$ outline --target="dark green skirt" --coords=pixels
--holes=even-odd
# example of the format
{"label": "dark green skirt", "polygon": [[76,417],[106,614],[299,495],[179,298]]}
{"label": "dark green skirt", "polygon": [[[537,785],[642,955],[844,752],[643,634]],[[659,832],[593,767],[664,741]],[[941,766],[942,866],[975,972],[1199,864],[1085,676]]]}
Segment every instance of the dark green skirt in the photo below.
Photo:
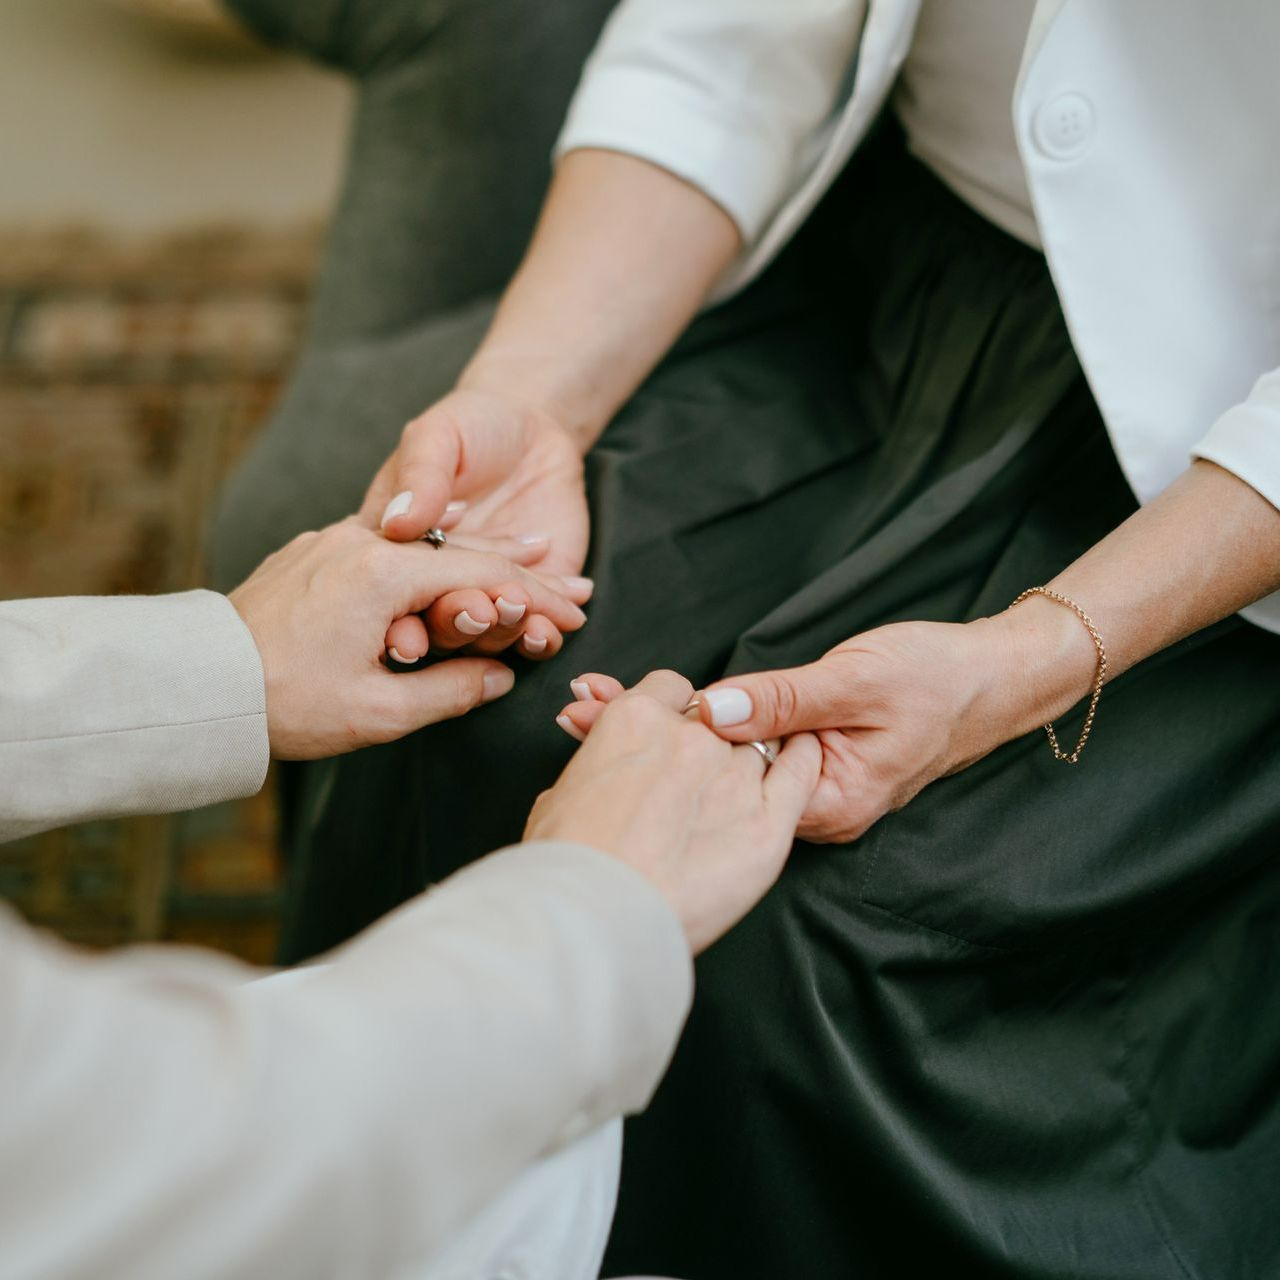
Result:
{"label": "dark green skirt", "polygon": [[[1007,745],[964,773],[937,783],[849,847],[799,847],[771,897],[699,962],[696,1005],[672,1069],[648,1113],[630,1125],[609,1273],[652,1272],[699,1280],[967,1275],[1041,1280],[1266,1279],[1280,1273],[1280,670],[1280,640],[1232,619],[1164,652],[1108,685],[1088,752],[1077,769],[1056,764],[1039,733]],[[1026,586],[1047,580],[1134,508],[1074,355],[1043,258],[980,220],[910,159],[887,127],[862,153],[786,256],[747,294],[703,317],[610,428],[588,460],[596,593],[588,629],[547,666],[522,665],[515,693],[482,713],[295,775],[286,959],[302,959],[343,940],[425,885],[520,834],[527,809],[574,749],[552,722],[577,672],[600,669],[630,681],[659,665],[702,683],[727,673],[806,662],[853,633],[898,619],[964,620],[999,610]],[[407,418],[445,390],[485,326],[488,303],[452,309],[396,303],[411,316],[317,337],[276,420],[232,493],[217,546],[229,574],[292,531],[349,510]]]}

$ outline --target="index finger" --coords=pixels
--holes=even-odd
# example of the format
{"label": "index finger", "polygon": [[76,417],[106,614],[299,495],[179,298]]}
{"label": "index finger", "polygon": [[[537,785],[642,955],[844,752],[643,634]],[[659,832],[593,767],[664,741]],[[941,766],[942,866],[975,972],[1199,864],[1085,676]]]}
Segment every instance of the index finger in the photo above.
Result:
{"label": "index finger", "polygon": [[644,695],[670,708],[677,713],[684,709],[692,697],[694,690],[692,684],[686,678],[671,670],[658,670],[647,675],[628,692]]}
{"label": "index finger", "polygon": [[578,606],[530,572],[497,555],[450,547],[439,550],[422,543],[400,544],[384,541],[385,555],[393,556],[404,592],[397,612],[401,614],[423,612],[437,599],[451,591],[472,588],[490,591],[516,581],[528,593],[530,612],[546,617],[560,630],[576,631],[586,622],[586,615]]}

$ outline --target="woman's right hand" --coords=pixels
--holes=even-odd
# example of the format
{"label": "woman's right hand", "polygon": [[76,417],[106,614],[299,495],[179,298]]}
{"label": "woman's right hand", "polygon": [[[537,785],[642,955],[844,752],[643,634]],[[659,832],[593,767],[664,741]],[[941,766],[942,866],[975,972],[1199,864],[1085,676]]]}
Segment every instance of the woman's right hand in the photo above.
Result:
{"label": "woman's right hand", "polygon": [[515,682],[512,670],[490,657],[466,656],[400,675],[389,670],[384,659],[384,638],[397,619],[432,611],[437,601],[463,591],[481,595],[492,609],[499,600],[518,601],[563,631],[575,631],[586,621],[583,611],[543,580],[497,555],[456,549],[444,554],[421,545],[395,545],[351,519],[318,532],[302,534],[270,557],[229,597],[251,632],[262,660],[266,694],[266,717],[272,755],[285,759],[314,759],[393,740],[427,724],[458,715],[506,694]]}
{"label": "woman's right hand", "polygon": [[814,736],[801,733],[790,738],[771,769],[754,748],[727,744],[693,717],[680,714],[694,693],[689,682],[674,672],[654,672],[632,690],[621,694],[604,709],[590,735],[555,786],[539,798],[528,821],[525,838],[564,840],[594,847],[629,865],[652,882],[672,904],[695,955],[724,934],[760,900],[776,880],[789,854],[797,825],[818,780],[822,754]]}
{"label": "woman's right hand", "polygon": [[[477,388],[459,388],[406,425],[398,447],[376,475],[361,509],[361,520],[393,541],[414,542],[435,526],[488,541],[542,576],[552,575],[577,604],[590,597],[590,583],[579,577],[586,558],[589,528],[582,459],[578,444],[550,415],[503,394]],[[470,652],[493,654],[504,648],[497,616],[475,616],[476,597],[460,593],[441,599],[436,613],[450,621],[466,614],[456,645],[467,644]],[[557,654],[563,642],[561,630],[541,614],[524,620],[517,637],[520,654],[543,661]],[[387,641],[409,656],[403,635]],[[508,543],[525,549],[517,555]]]}

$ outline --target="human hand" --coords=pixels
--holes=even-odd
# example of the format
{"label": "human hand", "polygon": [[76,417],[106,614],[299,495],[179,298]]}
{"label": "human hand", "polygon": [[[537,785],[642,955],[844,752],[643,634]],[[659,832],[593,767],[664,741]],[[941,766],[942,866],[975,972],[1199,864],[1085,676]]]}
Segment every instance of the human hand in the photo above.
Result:
{"label": "human hand", "polygon": [[[565,637],[550,618],[530,611],[527,593],[517,589],[508,596],[496,595],[474,587],[447,593],[422,614],[412,614],[396,619],[388,629],[385,641],[388,657],[399,665],[412,665],[428,655],[459,654],[495,656],[517,646],[525,655],[544,660],[559,652]],[[444,554],[452,554],[459,549],[495,555],[525,567],[542,559],[545,549],[515,540],[471,537],[455,533],[450,535]],[[533,576],[571,603],[585,605],[594,586],[587,578],[564,579],[539,571]]]}
{"label": "human hand", "polygon": [[[543,573],[557,575],[581,602],[590,594],[590,583],[579,577],[586,557],[589,527],[581,457],[576,443],[548,414],[487,390],[456,389],[405,427],[400,444],[375,477],[361,510],[361,519],[396,542],[418,540],[433,526],[449,530],[451,537],[472,535],[513,540],[530,549],[525,563]],[[549,620],[530,619],[518,644],[525,657],[544,660],[559,651],[563,637]],[[440,615],[454,618],[467,608],[465,598],[441,600]]]}
{"label": "human hand", "polygon": [[526,827],[526,839],[558,839],[589,845],[615,857],[645,876],[663,893],[678,916],[695,955],[724,934],[762,898],[781,872],[794,837],[796,824],[818,779],[821,754],[811,734],[794,735],[768,771],[758,751],[725,743],[694,718],[680,714],[693,693],[688,681],[672,672],[656,672],[628,693],[617,686],[610,705],[598,707],[595,730],[554,787],[539,798]]}
{"label": "human hand", "polygon": [[317,533],[304,533],[269,558],[229,597],[253,635],[263,661],[271,751],[279,759],[319,758],[394,739],[424,725],[462,714],[509,691],[515,679],[510,669],[489,657],[457,658],[411,673],[393,673],[382,662],[385,635],[395,619],[430,610],[441,598],[463,589],[483,593],[491,609],[499,599],[525,603],[528,611],[548,618],[560,631],[575,631],[586,619],[581,610],[535,576],[499,556],[456,549],[444,555],[426,546],[393,544],[350,519]]}
{"label": "human hand", "polygon": [[[797,828],[800,838],[817,843],[843,843],[856,839],[887,812],[901,808],[931,781],[969,766],[1001,744],[1051,720],[1087,690],[1093,673],[1093,646],[1072,615],[1064,610],[1021,610],[965,624],[911,622],[889,625],[851,638],[808,666],[733,677],[712,685],[698,696],[702,723],[729,742],[744,742],[812,731],[821,747],[821,775]],[[584,738],[622,687],[610,677],[589,673],[571,684],[577,700],[557,720],[574,737]]]}

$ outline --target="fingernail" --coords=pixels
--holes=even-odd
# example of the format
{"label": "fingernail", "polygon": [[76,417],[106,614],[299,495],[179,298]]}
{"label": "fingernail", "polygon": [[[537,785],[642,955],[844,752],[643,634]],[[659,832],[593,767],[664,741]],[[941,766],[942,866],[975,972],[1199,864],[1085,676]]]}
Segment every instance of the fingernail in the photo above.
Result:
{"label": "fingernail", "polygon": [[594,696],[588,684],[584,681],[571,681],[570,686],[571,690],[578,701],[585,702],[595,701]]}
{"label": "fingernail", "polygon": [[520,536],[515,540],[523,545],[534,545],[549,542],[549,537],[544,534],[529,534]]}
{"label": "fingernail", "polygon": [[483,678],[482,704],[491,702],[505,695],[513,688],[515,680],[514,672],[508,668],[502,667],[487,670]]}
{"label": "fingernail", "polygon": [[545,638],[525,636],[522,642],[524,648],[527,653],[535,656],[542,653],[546,649],[548,641]]}
{"label": "fingernail", "polygon": [[476,636],[484,634],[490,627],[490,623],[478,621],[470,616],[468,612],[464,610],[455,617],[454,624],[457,630],[465,635]]}
{"label": "fingernail", "polygon": [[391,499],[384,510],[381,521],[381,527],[385,527],[390,520],[407,513],[412,503],[413,495],[411,491],[403,491]]}
{"label": "fingernail", "polygon": [[556,718],[556,723],[568,734],[573,738],[580,743],[585,742],[585,735],[573,722],[565,713]]}
{"label": "fingernail", "polygon": [[465,500],[455,500],[448,503],[445,510],[445,514],[456,514],[463,511],[467,508],[468,504]]}
{"label": "fingernail", "polygon": [[417,659],[404,657],[395,647],[388,648],[388,655],[396,662],[402,664],[409,665],[417,661]]}
{"label": "fingernail", "polygon": [[752,717],[754,708],[749,694],[744,690],[736,688],[725,688],[703,693],[702,697],[710,711],[712,723],[719,727],[728,727],[744,723]]}
{"label": "fingernail", "polygon": [[513,625],[522,619],[528,606],[507,601],[504,597],[499,596],[495,602],[501,624],[505,626]]}
{"label": "fingernail", "polygon": [[585,577],[568,577],[563,580],[570,589],[583,591],[589,593],[594,591],[594,583],[593,579]]}

